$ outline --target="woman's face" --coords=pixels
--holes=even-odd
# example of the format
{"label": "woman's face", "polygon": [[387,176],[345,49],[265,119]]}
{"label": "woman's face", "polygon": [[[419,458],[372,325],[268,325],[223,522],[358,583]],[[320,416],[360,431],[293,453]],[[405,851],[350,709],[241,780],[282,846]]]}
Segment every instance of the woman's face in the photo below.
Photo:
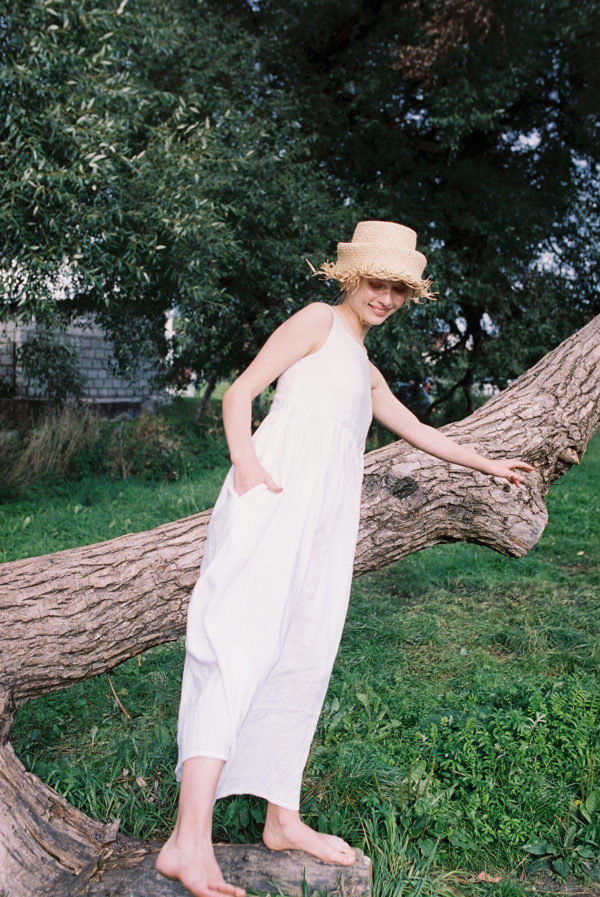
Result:
{"label": "woman's face", "polygon": [[369,326],[381,324],[404,304],[408,291],[407,286],[402,283],[363,277],[360,281],[358,287],[346,294],[345,301],[359,317],[362,323]]}

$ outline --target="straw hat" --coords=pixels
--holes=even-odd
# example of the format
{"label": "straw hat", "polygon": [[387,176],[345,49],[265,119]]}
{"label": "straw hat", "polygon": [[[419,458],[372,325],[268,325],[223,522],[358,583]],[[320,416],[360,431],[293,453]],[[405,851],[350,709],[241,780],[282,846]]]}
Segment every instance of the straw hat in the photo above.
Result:
{"label": "straw hat", "polygon": [[325,262],[316,273],[337,281],[347,290],[356,285],[361,277],[367,277],[404,283],[409,289],[409,298],[417,300],[424,298],[436,298],[430,289],[431,281],[422,277],[423,271],[426,264],[426,257],[416,250],[417,233],[410,228],[393,222],[381,221],[362,221],[356,226],[351,243],[337,243],[337,262]]}

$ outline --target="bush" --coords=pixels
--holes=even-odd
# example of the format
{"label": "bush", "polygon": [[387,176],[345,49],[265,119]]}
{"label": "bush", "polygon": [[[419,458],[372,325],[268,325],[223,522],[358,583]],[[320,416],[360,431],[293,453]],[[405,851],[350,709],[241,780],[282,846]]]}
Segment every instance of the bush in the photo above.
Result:
{"label": "bush", "polygon": [[21,369],[24,377],[34,388],[37,394],[54,404],[62,406],[68,398],[81,398],[86,379],[79,369],[78,356],[74,350],[65,345],[58,343],[48,335],[39,335],[30,338],[17,349],[17,362]]}
{"label": "bush", "polygon": [[143,480],[165,478],[170,481],[177,479],[183,472],[185,466],[180,440],[170,434],[166,421],[159,416],[144,416],[134,423],[124,422],[114,427],[110,436],[106,451],[105,465],[109,473],[118,475],[124,478],[135,476]]}

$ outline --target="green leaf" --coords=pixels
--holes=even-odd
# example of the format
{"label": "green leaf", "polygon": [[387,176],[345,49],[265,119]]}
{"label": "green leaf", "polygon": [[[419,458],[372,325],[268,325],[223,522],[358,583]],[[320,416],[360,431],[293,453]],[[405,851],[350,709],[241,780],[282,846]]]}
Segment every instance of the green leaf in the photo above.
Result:
{"label": "green leaf", "polygon": [[593,790],[582,804],[581,804],[579,808],[583,815],[584,815],[588,822],[591,822],[593,817],[600,812],[600,789]]}
{"label": "green leaf", "polygon": [[543,841],[538,841],[533,843],[524,845],[523,850],[530,854],[537,856],[541,856],[552,853],[547,842]]}
{"label": "green leaf", "polygon": [[368,697],[366,694],[362,693],[357,693],[356,695],[356,699],[364,706],[367,711],[369,710],[369,704]]}
{"label": "green leaf", "polygon": [[419,841],[418,843],[419,849],[423,856],[428,857],[432,855],[435,851],[436,846],[436,842],[431,839],[427,838]]}
{"label": "green leaf", "polygon": [[568,863],[564,859],[557,858],[552,861],[552,869],[562,878],[566,880],[569,876],[571,871]]}
{"label": "green leaf", "polygon": [[453,846],[459,849],[471,851],[476,849],[477,846],[473,840],[465,833],[459,830],[454,830],[448,837],[448,839]]}

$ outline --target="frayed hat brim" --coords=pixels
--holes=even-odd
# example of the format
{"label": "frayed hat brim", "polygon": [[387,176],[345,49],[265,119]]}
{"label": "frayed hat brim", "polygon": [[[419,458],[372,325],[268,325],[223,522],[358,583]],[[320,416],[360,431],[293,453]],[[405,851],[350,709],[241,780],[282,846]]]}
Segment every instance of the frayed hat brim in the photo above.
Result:
{"label": "frayed hat brim", "polygon": [[375,264],[366,264],[351,268],[329,261],[322,264],[318,270],[309,264],[314,275],[327,279],[336,280],[346,291],[356,286],[362,277],[389,281],[395,283],[403,283],[408,289],[409,298],[414,301],[429,300],[434,300],[438,297],[431,287],[431,278],[417,278],[405,272],[401,272],[397,268],[391,269]]}

